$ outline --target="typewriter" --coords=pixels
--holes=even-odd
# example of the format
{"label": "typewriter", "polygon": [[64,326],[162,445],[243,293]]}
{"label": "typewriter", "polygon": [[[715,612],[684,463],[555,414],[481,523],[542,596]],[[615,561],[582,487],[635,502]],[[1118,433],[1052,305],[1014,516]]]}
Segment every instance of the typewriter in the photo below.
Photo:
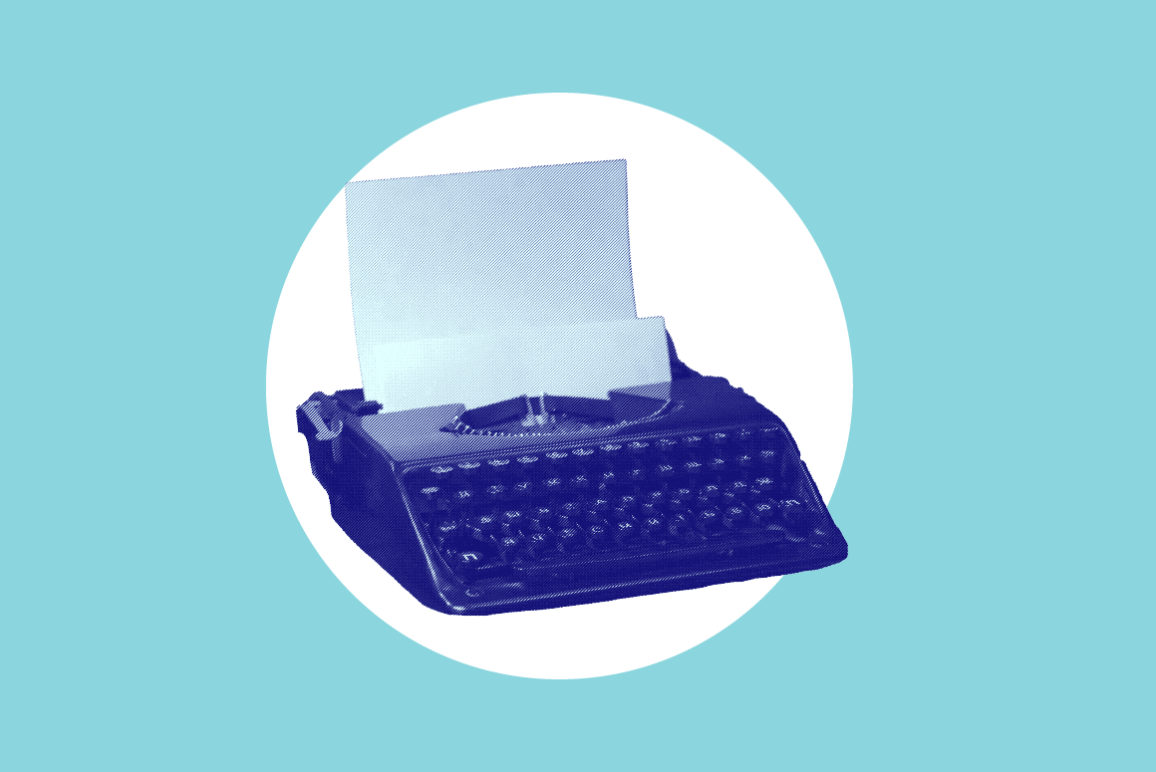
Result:
{"label": "typewriter", "polygon": [[[844,560],[848,546],[831,517],[785,424],[772,412],[723,378],[701,375],[682,362],[668,333],[662,334],[659,370],[610,369],[602,378],[649,379],[655,371],[667,374],[659,382],[627,383],[601,391],[574,377],[584,394],[521,393],[484,404],[442,401],[436,396],[467,388],[470,379],[447,377],[456,360],[425,369],[406,364],[390,376],[365,365],[382,339],[381,308],[365,298],[382,293],[382,281],[363,281],[365,264],[385,265],[389,261],[365,256],[365,249],[412,255],[414,250],[390,236],[392,226],[375,224],[384,211],[372,188],[358,193],[373,205],[355,203],[347,187],[355,323],[365,388],[314,394],[296,409],[298,428],[307,440],[313,474],[329,494],[332,516],[350,538],[422,604],[448,614],[482,615],[591,603],[819,569]],[[482,192],[500,189],[483,207],[487,224],[500,212],[523,242],[526,210],[510,197],[527,196],[535,202],[551,192],[591,185],[591,195],[572,197],[554,213],[600,233],[625,226],[625,162],[601,162],[594,168],[582,164],[494,172],[495,178],[435,179],[438,201],[477,209]],[[396,218],[422,245],[430,239],[427,199],[418,210]],[[427,392],[407,381],[432,375],[451,391]],[[416,197],[403,185],[386,196],[395,211]],[[646,331],[619,344],[653,347],[652,334]],[[589,202],[609,191],[615,205],[592,212]],[[591,243],[570,234],[560,250]],[[493,249],[492,231],[481,248]],[[574,276],[560,283],[572,292]]]}

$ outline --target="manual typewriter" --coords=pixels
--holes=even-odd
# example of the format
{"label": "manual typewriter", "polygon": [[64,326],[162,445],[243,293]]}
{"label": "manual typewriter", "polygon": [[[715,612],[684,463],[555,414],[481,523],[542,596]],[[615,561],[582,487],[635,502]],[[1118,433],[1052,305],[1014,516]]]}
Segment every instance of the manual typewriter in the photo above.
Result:
{"label": "manual typewriter", "polygon": [[[681,361],[668,334],[662,333],[660,362],[646,371],[610,369],[604,378],[646,379],[665,372],[663,380],[604,389],[598,397],[577,375],[569,381],[586,394],[526,393],[467,408],[467,402],[419,404],[430,395],[408,382],[416,368],[408,364],[384,375],[366,366],[372,344],[393,357],[415,350],[408,342],[382,344],[380,308],[358,315],[382,289],[381,281],[357,282],[366,267],[388,262],[362,252],[383,249],[412,255],[414,250],[372,221],[421,198],[418,214],[396,215],[401,224],[428,223],[430,188],[384,187],[386,207],[373,187],[348,197],[354,309],[364,381],[368,371],[375,387],[314,394],[297,409],[298,429],[307,439],[313,473],[329,494],[333,518],[351,539],[425,606],[449,614],[490,614],[590,603],[818,569],[844,560],[848,551],[784,423],[772,412],[723,378],[700,375]],[[552,207],[557,215],[598,231],[625,227],[625,162],[602,162],[604,166],[574,165],[494,172],[494,178],[430,179],[439,202],[484,208],[484,222],[508,217],[520,243],[526,240],[517,196],[535,203],[550,191],[590,188],[590,193]],[[592,212],[589,201],[620,186],[622,201]],[[653,348],[653,325],[622,344]],[[390,406],[391,386],[412,396]],[[558,249],[588,249],[587,239],[562,244]],[[455,363],[428,365],[444,377]],[[413,237],[424,243],[431,238],[420,226]]]}

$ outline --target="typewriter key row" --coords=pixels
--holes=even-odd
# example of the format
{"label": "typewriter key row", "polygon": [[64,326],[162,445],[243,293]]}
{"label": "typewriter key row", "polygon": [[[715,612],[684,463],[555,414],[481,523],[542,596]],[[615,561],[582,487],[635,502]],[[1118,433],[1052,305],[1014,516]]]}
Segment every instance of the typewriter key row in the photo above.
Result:
{"label": "typewriter key row", "polygon": [[459,569],[465,578],[477,576],[479,572],[498,572],[543,561],[626,552],[660,554],[668,549],[701,546],[724,549],[755,538],[762,542],[784,541],[796,544],[817,540],[810,510],[801,502],[789,499],[782,501],[767,500],[753,505],[735,503],[728,506],[712,506],[682,511],[631,515],[620,509],[605,518],[594,510],[557,512],[548,507],[490,513],[466,518],[434,516],[429,523],[432,539],[450,566]]}

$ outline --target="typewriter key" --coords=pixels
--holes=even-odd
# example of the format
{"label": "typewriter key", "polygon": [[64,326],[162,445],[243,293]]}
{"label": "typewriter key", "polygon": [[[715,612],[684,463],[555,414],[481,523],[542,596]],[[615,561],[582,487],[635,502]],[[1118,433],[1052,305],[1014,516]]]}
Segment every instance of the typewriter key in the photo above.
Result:
{"label": "typewriter key", "polygon": [[496,476],[500,479],[504,478],[510,469],[510,461],[506,459],[492,459],[485,462],[490,472],[490,474]]}
{"label": "typewriter key", "polygon": [[568,482],[568,489],[574,494],[580,496],[584,495],[589,491],[591,486],[590,479],[586,474],[580,474],[571,478]]}
{"label": "typewriter key", "polygon": [[586,541],[589,546],[596,549],[600,549],[606,547],[610,542],[610,535],[608,526],[604,524],[596,524],[589,526],[586,530]]}
{"label": "typewriter key", "polygon": [[655,515],[643,518],[641,525],[641,532],[648,537],[659,539],[662,537],[666,529],[666,523],[665,518]]}
{"label": "typewriter key", "polygon": [[739,480],[730,483],[723,491],[723,499],[725,503],[732,504],[738,503],[746,500],[750,491],[749,485],[743,481]]}
{"label": "typewriter key", "polygon": [[518,535],[526,524],[527,519],[521,510],[507,510],[500,516],[500,531],[503,535],[510,536]]}
{"label": "typewriter key", "polygon": [[529,535],[524,542],[526,554],[535,559],[540,558],[555,552],[555,542],[552,534],[541,532],[537,532]]}
{"label": "typewriter key", "polygon": [[561,528],[556,535],[556,544],[558,551],[565,552],[573,552],[581,543],[581,533],[575,528]]}
{"label": "typewriter key", "polygon": [[728,529],[733,530],[738,530],[747,524],[748,518],[748,514],[745,507],[735,505],[726,508],[723,514],[723,526]]}
{"label": "typewriter key", "polygon": [[706,508],[699,512],[695,518],[695,526],[698,531],[705,534],[712,534],[718,532],[723,526],[722,517],[718,510],[713,508]]}
{"label": "typewriter key", "polygon": [[623,446],[619,444],[607,444],[599,447],[599,456],[601,460],[605,465],[612,466],[617,463],[618,459],[622,456],[622,450]]}
{"label": "typewriter key", "polygon": [[619,509],[629,513],[633,513],[637,511],[639,504],[638,497],[631,495],[624,495],[615,500],[615,509]]}
{"label": "typewriter key", "polygon": [[674,540],[685,543],[689,543],[697,540],[697,535],[694,530],[693,525],[689,517],[680,514],[669,518],[667,524],[667,534]]}
{"label": "typewriter key", "polygon": [[577,448],[570,451],[571,456],[578,468],[584,472],[588,469],[591,460],[595,453],[594,449],[588,448]]}
{"label": "typewriter key", "polygon": [[767,526],[778,522],[779,518],[779,508],[777,502],[771,501],[765,501],[754,504],[752,508],[752,518],[756,525]]}
{"label": "typewriter key", "polygon": [[639,533],[639,525],[633,520],[627,519],[616,522],[614,526],[614,541],[620,545],[625,546],[633,543],[638,539]]}
{"label": "typewriter key", "polygon": [[680,444],[684,451],[693,452],[703,448],[703,437],[696,435],[689,435],[681,438],[680,440]]}
{"label": "typewriter key", "polygon": [[499,553],[503,559],[508,561],[514,558],[523,547],[524,541],[520,535],[503,536],[498,542],[498,549]]}
{"label": "typewriter key", "polygon": [[468,576],[475,574],[482,566],[486,558],[485,553],[475,550],[464,551],[456,555],[454,562],[461,573]]}

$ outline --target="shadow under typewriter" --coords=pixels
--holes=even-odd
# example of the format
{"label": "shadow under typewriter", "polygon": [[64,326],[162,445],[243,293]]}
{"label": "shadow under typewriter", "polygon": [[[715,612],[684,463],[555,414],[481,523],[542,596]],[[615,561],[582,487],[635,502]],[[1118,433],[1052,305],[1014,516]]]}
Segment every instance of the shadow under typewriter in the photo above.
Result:
{"label": "shadow under typewriter", "polygon": [[378,403],[363,401],[361,390],[317,393],[298,409],[298,428],[307,437],[314,473],[330,494],[333,516],[348,535],[425,606],[451,614],[486,614],[581,604],[819,569],[845,559],[848,546],[828,512],[789,432],[777,416],[723,378],[700,376],[676,361],[680,374],[660,390],[644,387],[611,391],[607,400],[554,397],[517,398],[468,412],[455,404],[380,414]]}

